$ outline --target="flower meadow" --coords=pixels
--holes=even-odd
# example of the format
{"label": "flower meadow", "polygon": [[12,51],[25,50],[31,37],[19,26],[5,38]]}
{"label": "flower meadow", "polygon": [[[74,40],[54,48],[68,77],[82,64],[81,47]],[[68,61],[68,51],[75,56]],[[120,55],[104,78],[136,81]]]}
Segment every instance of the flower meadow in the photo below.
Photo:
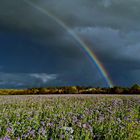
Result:
{"label": "flower meadow", "polygon": [[82,96],[77,96],[55,97],[51,96],[0,96],[0,140],[140,140],[140,96]]}

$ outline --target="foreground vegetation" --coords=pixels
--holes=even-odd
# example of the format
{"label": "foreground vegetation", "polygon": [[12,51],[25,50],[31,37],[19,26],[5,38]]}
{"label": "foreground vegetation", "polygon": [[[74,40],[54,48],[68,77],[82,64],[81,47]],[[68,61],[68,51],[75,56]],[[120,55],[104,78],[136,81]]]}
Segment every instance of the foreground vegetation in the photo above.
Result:
{"label": "foreground vegetation", "polygon": [[83,96],[75,96],[71,97],[67,96],[66,97],[36,96],[0,96],[0,136],[1,140],[29,140],[33,139],[40,140],[88,140],[140,140],[140,96],[113,96],[99,96],[93,97]]}

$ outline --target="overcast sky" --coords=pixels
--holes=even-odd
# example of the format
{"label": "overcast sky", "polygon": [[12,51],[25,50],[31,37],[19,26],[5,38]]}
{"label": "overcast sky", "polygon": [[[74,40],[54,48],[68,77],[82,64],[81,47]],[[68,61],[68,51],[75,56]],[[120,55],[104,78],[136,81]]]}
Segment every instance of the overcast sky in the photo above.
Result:
{"label": "overcast sky", "polygon": [[[52,19],[35,8],[31,7],[25,0],[1,0],[0,3],[0,87],[5,88],[17,88],[41,86],[59,86],[72,85],[101,86],[108,86],[105,80],[96,67],[88,58],[80,48],[80,44],[61,26]],[[29,1],[46,10],[63,22],[84,41],[86,42],[92,51],[96,54],[110,76],[114,84],[115,85],[126,86],[130,86],[135,83],[140,84],[140,28],[140,0],[58,0],[29,0]]]}

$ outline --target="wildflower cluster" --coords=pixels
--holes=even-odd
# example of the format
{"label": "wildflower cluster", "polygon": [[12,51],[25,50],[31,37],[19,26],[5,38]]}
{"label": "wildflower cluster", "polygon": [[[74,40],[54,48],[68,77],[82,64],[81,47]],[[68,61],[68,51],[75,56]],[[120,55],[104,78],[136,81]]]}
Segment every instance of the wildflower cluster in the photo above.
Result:
{"label": "wildflower cluster", "polygon": [[36,139],[41,140],[66,140],[64,139],[73,140],[118,140],[131,139],[140,140],[140,96],[135,96],[131,97],[127,96],[123,96],[105,97],[101,96],[91,97],[86,96],[82,97],[64,97],[30,96],[0,96],[0,140],[32,140]]}

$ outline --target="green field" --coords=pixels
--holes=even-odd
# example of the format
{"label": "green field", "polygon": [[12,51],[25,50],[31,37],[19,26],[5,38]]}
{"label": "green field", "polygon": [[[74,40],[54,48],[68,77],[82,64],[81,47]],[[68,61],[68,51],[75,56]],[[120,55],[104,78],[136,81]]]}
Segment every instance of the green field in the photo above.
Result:
{"label": "green field", "polygon": [[140,140],[140,96],[68,96],[64,97],[46,96],[0,96],[0,139],[3,140],[26,140],[30,139],[37,140],[74,140]]}

